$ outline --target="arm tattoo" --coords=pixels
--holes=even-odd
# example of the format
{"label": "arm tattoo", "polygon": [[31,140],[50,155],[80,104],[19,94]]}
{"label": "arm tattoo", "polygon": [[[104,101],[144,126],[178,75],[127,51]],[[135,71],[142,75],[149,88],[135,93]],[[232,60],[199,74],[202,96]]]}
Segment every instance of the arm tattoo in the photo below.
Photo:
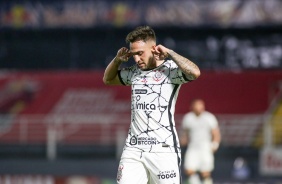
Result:
{"label": "arm tattoo", "polygon": [[188,59],[178,54],[171,50],[168,53],[168,54],[170,57],[178,66],[186,76],[189,80],[194,80],[199,76],[200,72],[198,66]]}

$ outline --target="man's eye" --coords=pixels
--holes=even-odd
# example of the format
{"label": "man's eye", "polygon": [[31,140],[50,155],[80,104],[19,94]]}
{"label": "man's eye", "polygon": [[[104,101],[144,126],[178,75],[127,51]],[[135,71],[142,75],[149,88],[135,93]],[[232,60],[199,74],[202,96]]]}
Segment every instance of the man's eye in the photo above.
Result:
{"label": "man's eye", "polygon": [[138,54],[140,57],[143,53],[144,52],[139,52]]}

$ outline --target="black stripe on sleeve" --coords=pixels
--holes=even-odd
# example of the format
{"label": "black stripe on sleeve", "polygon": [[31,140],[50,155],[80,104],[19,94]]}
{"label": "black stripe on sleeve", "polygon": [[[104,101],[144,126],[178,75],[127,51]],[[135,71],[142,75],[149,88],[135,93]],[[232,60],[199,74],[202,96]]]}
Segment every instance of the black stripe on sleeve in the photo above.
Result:
{"label": "black stripe on sleeve", "polygon": [[185,81],[189,81],[190,82],[194,80],[189,80],[186,75],[182,72],[182,75]]}
{"label": "black stripe on sleeve", "polygon": [[122,85],[126,85],[123,81],[121,75],[121,70],[118,70],[118,75],[119,79],[122,84]]}

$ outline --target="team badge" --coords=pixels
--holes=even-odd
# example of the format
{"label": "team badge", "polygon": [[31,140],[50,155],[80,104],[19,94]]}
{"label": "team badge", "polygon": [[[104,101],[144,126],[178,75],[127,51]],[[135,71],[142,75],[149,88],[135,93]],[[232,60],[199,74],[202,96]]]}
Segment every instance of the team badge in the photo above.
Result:
{"label": "team badge", "polygon": [[155,70],[155,75],[154,73],[153,79],[156,81],[160,81],[163,77],[164,75],[163,74],[164,70]]}

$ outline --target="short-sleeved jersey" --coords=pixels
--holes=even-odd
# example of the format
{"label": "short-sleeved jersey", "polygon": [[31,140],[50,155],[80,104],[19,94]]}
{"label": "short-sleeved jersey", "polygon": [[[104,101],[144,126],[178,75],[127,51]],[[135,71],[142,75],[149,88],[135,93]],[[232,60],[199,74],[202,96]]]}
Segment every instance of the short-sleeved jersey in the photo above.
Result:
{"label": "short-sleeved jersey", "polygon": [[212,113],[205,111],[198,116],[197,117],[195,113],[191,112],[188,113],[183,117],[182,126],[184,130],[188,131],[189,137],[189,148],[193,148],[210,149],[211,147],[212,136],[211,132],[213,128],[218,128],[218,122],[216,118]]}
{"label": "short-sleeved jersey", "polygon": [[120,81],[125,85],[131,85],[132,94],[131,99],[131,123],[124,149],[146,152],[180,152],[179,142],[175,126],[174,115],[176,101],[181,84],[188,82],[188,80],[175,63],[171,60],[167,60],[156,68],[148,71],[143,71],[139,69],[137,65],[122,69],[119,73]]}

